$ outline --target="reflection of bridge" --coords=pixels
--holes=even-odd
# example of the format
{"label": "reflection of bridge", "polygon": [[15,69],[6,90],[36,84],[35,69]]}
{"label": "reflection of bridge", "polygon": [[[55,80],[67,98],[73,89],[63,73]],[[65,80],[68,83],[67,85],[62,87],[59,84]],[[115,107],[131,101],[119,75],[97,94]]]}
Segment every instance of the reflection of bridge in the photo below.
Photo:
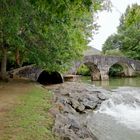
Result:
{"label": "reflection of bridge", "polygon": [[134,76],[136,72],[140,72],[140,62],[139,60],[135,60],[124,57],[107,56],[97,55],[92,55],[88,56],[85,56],[83,60],[84,61],[75,62],[75,66],[70,70],[71,75],[73,72],[73,74],[76,73],[78,68],[83,64],[84,64],[90,69],[91,75],[91,80],[108,80],[109,78],[109,71],[110,67],[114,65],[114,64],[118,64],[122,66],[123,67],[123,71],[126,77],[130,77]]}

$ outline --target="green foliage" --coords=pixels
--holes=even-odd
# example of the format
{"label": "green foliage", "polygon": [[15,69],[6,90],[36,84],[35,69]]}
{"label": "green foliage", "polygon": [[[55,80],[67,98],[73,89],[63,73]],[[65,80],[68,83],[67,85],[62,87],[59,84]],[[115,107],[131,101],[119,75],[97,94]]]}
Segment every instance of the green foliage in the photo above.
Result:
{"label": "green foliage", "polygon": [[89,68],[85,65],[84,64],[82,65],[78,68],[77,73],[78,75],[89,76],[90,76],[90,72]]}
{"label": "green foliage", "polygon": [[124,54],[118,49],[114,49],[110,50],[106,50],[105,52],[105,55],[112,56],[124,56]]}
{"label": "green foliage", "polygon": [[123,67],[122,66],[118,64],[114,64],[110,69],[109,71],[109,75],[112,76],[121,76],[122,73],[123,75]]}
{"label": "green foliage", "polygon": [[120,48],[121,42],[119,42],[120,38],[121,37],[117,34],[112,34],[114,35],[109,36],[103,45],[103,49],[102,49],[104,54],[106,54],[106,51],[118,50]]}
{"label": "green foliage", "polygon": [[118,28],[118,32],[122,32],[123,31],[127,28],[131,26],[135,26],[139,28],[140,24],[140,5],[136,4],[134,4],[130,7],[129,5],[127,8],[125,12],[121,17],[120,22],[120,24]]}
{"label": "green foliage", "polygon": [[122,41],[122,46],[120,48],[121,51],[127,56],[131,58],[138,59],[140,60],[140,39],[139,41],[140,35],[140,29],[139,29],[135,26],[131,26],[125,30],[126,31],[122,33],[122,39],[121,43]]}
{"label": "green foliage", "polygon": [[106,53],[106,51],[114,49],[118,49],[126,56],[131,58],[140,60],[140,5],[135,4],[131,6],[133,7],[128,6],[125,13],[121,16],[120,23],[117,34],[113,35],[110,36],[106,41],[103,46],[103,53],[107,54]]}
{"label": "green foliage", "polygon": [[[2,52],[2,48],[7,44],[8,48],[8,52],[14,56],[16,54],[16,50],[18,50],[20,55],[20,59],[21,63],[27,61],[31,63],[34,63],[51,71],[62,70],[70,64],[72,60],[74,60],[80,57],[84,49],[88,43],[88,39],[92,36],[92,30],[96,30],[96,26],[93,26],[93,23],[95,23],[93,16],[96,12],[103,9],[109,3],[105,2],[109,0],[105,0],[96,1],[88,0],[46,0],[44,1],[40,0],[36,1],[30,0],[1,0],[0,14],[0,24],[2,28],[0,30],[1,35],[0,42],[0,52]],[[11,58],[8,54],[8,58],[11,59]]]}

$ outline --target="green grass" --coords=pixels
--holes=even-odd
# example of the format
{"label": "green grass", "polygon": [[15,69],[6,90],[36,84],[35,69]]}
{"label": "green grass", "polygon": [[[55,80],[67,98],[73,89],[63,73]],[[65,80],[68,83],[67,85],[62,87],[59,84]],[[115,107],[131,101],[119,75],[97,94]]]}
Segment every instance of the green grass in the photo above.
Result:
{"label": "green grass", "polygon": [[22,97],[20,105],[18,105],[10,112],[9,117],[10,121],[9,122],[9,127],[5,129],[6,134],[4,135],[2,140],[46,140],[57,140],[59,139],[55,137],[52,132],[52,127],[54,123],[54,119],[48,112],[48,111],[52,106],[52,101],[51,103],[52,98],[52,94],[44,89],[43,89],[39,87],[34,87],[31,92],[30,92],[23,97]]}

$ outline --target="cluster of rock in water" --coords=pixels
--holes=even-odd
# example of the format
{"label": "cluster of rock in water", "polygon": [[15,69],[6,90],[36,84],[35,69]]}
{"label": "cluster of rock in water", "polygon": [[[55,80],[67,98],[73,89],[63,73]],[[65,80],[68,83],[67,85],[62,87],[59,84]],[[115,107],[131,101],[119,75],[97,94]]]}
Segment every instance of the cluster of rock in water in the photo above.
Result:
{"label": "cluster of rock in water", "polygon": [[109,98],[110,94],[108,94],[108,91],[94,87],[94,86],[86,84],[73,82],[68,82],[60,85],[51,86],[51,88],[50,88],[54,93],[55,106],[56,107],[51,110],[52,114],[54,114],[56,118],[55,123],[53,130],[56,135],[60,136],[62,140],[97,140],[97,139],[88,127],[85,118],[91,113],[99,109],[102,102]]}

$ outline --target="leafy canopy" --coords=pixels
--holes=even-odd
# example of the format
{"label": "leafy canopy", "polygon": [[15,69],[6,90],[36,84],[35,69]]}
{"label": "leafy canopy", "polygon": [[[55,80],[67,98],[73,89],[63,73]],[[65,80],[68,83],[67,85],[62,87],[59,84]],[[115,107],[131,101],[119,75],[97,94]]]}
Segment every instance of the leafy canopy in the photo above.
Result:
{"label": "leafy canopy", "polygon": [[2,50],[7,43],[8,55],[8,59],[13,59],[15,55],[20,60],[21,66],[23,62],[34,63],[51,71],[60,70],[64,69],[74,60],[80,57],[84,49],[88,45],[88,40],[92,35],[92,31],[96,30],[96,26],[93,26],[94,21],[94,15],[97,11],[102,10],[106,7],[108,7],[108,0],[35,0],[4,0],[0,0],[1,5],[0,10],[1,15],[0,16],[0,21],[1,27],[0,31],[1,35],[0,42],[0,53],[2,58]]}
{"label": "leafy canopy", "polygon": [[119,25],[117,34],[113,35],[110,36],[106,41],[103,46],[103,53],[107,54],[106,53],[106,52],[112,50],[117,49],[123,53],[126,56],[131,58],[140,60],[140,5],[136,4],[134,4],[130,7],[129,5],[126,10],[126,11],[121,17],[120,21],[120,25]]}

